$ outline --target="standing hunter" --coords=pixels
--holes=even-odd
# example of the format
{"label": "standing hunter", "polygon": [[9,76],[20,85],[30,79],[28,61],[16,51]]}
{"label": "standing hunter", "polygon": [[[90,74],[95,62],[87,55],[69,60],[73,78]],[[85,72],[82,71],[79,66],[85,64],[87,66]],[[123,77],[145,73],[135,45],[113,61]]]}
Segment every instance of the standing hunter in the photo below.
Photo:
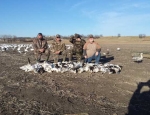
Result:
{"label": "standing hunter", "polygon": [[72,55],[76,55],[76,58],[79,63],[82,59],[83,55],[83,47],[86,42],[86,41],[80,38],[82,37],[78,34],[75,34],[73,37],[72,35],[69,41],[73,44],[73,48],[69,56],[69,61],[72,61]]}
{"label": "standing hunter", "polygon": [[63,61],[64,62],[66,58],[66,54],[67,56],[66,52],[66,48],[65,43],[62,43],[61,38],[62,37],[58,34],[57,34],[52,44],[51,51],[52,54],[54,59],[54,63],[58,63],[59,57],[61,55],[62,55]]}
{"label": "standing hunter", "polygon": [[48,44],[46,39],[44,39],[42,33],[38,33],[37,38],[34,39],[33,42],[34,53],[36,61],[39,62],[41,61],[41,57],[43,54],[46,55],[46,60],[44,61],[48,61],[49,60],[50,52],[48,48]]}

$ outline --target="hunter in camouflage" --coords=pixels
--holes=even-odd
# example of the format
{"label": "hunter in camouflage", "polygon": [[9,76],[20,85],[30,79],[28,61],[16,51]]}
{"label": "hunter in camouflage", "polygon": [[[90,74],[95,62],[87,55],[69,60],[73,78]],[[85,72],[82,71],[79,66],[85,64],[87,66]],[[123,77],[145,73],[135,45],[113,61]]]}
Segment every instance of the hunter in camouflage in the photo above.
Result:
{"label": "hunter in camouflage", "polygon": [[78,34],[75,34],[73,37],[72,35],[69,41],[73,44],[73,49],[70,51],[69,56],[69,60],[72,61],[72,56],[75,55],[76,55],[77,61],[81,61],[83,56],[83,47],[86,42],[86,41],[80,38],[82,37]]}
{"label": "hunter in camouflage", "polygon": [[41,57],[42,55],[46,55],[46,61],[48,61],[49,60],[50,52],[48,48],[47,40],[43,38],[43,37],[42,33],[38,33],[37,38],[33,40],[34,56],[35,54],[36,61],[39,62],[41,61]]}
{"label": "hunter in camouflage", "polygon": [[57,33],[56,37],[53,42],[51,48],[51,53],[53,54],[54,62],[55,63],[57,63],[59,59],[59,56],[62,55],[63,61],[64,62],[66,58],[66,56],[67,56],[65,43],[62,43],[61,38],[62,37],[58,34]]}

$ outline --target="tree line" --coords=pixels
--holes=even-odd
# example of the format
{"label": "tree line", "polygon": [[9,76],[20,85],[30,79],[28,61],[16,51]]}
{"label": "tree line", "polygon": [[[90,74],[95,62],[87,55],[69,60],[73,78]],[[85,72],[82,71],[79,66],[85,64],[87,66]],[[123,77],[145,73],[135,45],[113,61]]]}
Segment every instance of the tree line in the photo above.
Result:
{"label": "tree line", "polygon": [[[32,40],[36,37],[18,37],[15,35],[0,35],[0,42],[5,42],[3,43],[7,42],[6,43],[21,42],[32,42]],[[49,41],[50,40],[52,40],[56,37],[54,36],[48,36],[44,35],[43,37]],[[69,39],[71,35],[67,36],[61,36],[62,39]],[[99,38],[103,37],[103,35],[94,35],[94,37],[98,39]],[[89,36],[87,35],[81,35],[82,38],[85,39]]]}
{"label": "tree line", "polygon": [[[7,42],[6,43],[21,42],[32,42],[32,39],[36,38],[34,37],[18,37],[15,35],[0,35],[0,42],[5,42],[3,43]],[[53,40],[55,38],[54,34],[53,36],[44,35],[44,38],[48,40],[49,42],[49,40]],[[101,35],[94,35],[94,38],[98,39],[103,37],[102,33]],[[62,39],[69,39],[71,35],[67,35],[69,36],[61,36]],[[139,38],[144,38],[147,36],[144,34],[139,34]],[[84,34],[81,35],[82,39],[84,39],[88,38],[88,35],[82,35]],[[116,37],[121,37],[121,34],[117,34]]]}

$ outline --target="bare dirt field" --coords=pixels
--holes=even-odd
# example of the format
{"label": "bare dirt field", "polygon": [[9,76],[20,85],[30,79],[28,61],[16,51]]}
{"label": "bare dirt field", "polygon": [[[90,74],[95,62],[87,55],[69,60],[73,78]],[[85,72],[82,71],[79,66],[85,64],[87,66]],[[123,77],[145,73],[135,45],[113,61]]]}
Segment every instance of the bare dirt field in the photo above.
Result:
{"label": "bare dirt field", "polygon": [[[33,53],[26,54],[21,54],[14,52],[6,52],[0,53],[0,115],[60,115],[69,114],[86,113],[89,115],[124,115],[128,113],[128,115],[150,115],[150,94],[149,89],[150,83],[146,81],[148,81],[150,77],[150,59],[144,58],[143,62],[138,64],[133,62],[131,55],[134,52],[150,52],[150,41],[148,40],[124,39],[119,38],[111,39],[104,39],[97,40],[100,44],[102,48],[102,53],[109,49],[110,49],[110,54],[115,57],[113,60],[109,59],[105,60],[101,60],[109,63],[118,64],[124,66],[120,74],[114,74],[88,73],[75,74],[71,73],[44,73],[41,75],[33,73],[27,73],[19,69],[20,66],[27,64],[27,57],[30,58],[32,63],[35,63]],[[117,51],[118,46],[122,50]]]}

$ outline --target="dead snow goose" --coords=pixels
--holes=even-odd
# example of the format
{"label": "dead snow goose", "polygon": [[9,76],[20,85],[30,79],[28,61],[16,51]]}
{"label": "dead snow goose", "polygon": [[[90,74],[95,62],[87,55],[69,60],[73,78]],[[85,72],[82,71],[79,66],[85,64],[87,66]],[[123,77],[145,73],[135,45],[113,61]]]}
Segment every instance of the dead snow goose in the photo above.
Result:
{"label": "dead snow goose", "polygon": [[94,66],[93,72],[95,73],[99,72],[99,70],[98,66]]}
{"label": "dead snow goose", "polygon": [[28,57],[28,64],[21,67],[19,68],[25,71],[26,72],[34,71],[34,66],[31,65],[30,60]]}
{"label": "dead snow goose", "polygon": [[84,68],[83,67],[79,67],[81,68],[77,69],[78,74],[79,73],[83,73],[84,72]]}

